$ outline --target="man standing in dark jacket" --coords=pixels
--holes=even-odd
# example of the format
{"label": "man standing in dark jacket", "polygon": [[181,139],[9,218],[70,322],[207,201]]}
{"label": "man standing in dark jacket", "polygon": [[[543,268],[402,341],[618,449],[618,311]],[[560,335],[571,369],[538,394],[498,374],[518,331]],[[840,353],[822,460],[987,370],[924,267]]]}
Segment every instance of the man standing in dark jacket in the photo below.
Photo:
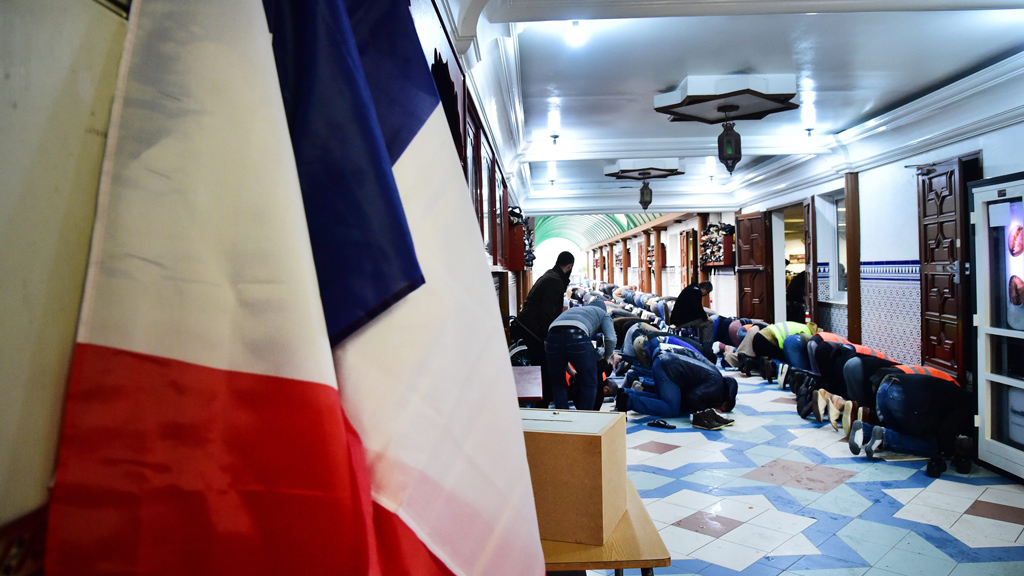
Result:
{"label": "man standing in dark jacket", "polygon": [[[513,339],[522,340],[528,348],[531,364],[537,366],[543,366],[545,362],[544,342],[550,325],[562,312],[565,293],[569,283],[569,276],[574,264],[574,256],[569,252],[563,251],[558,256],[554,267],[543,274],[533,285],[517,317],[518,326],[513,328],[511,335]],[[551,385],[544,376],[542,371],[543,398],[546,402],[551,400]]]}
{"label": "man standing in dark jacket", "polygon": [[670,318],[670,323],[677,328],[685,328],[694,327],[698,329],[701,341],[710,342],[712,338],[711,329],[712,325],[703,306],[703,298],[712,291],[713,285],[706,281],[699,284],[694,283],[688,286],[681,291],[674,304]]}

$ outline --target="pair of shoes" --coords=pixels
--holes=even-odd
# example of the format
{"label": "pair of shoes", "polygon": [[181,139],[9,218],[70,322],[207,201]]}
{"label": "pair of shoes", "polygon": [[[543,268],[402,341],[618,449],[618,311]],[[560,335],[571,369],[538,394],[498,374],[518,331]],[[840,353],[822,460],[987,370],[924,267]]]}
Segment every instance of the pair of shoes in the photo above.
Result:
{"label": "pair of shoes", "polygon": [[668,423],[662,419],[658,419],[647,423],[647,426],[656,428],[671,429],[675,429],[676,426]]}
{"label": "pair of shoes", "polygon": [[694,428],[709,430],[719,430],[725,426],[715,417],[713,409],[708,409],[691,414],[691,423]]}
{"label": "pair of shoes", "polygon": [[859,407],[857,401],[848,401],[843,405],[842,423],[843,435],[849,435],[852,424],[853,421],[857,420],[860,413]]}
{"label": "pair of shoes", "polygon": [[945,461],[939,456],[930,459],[927,465],[926,472],[927,477],[938,478],[947,468]]}
{"label": "pair of shoes", "polygon": [[618,412],[628,412],[628,393],[623,389],[619,389],[616,395],[615,400],[615,410]]}
{"label": "pair of shoes", "polygon": [[868,458],[874,458],[874,452],[880,449],[884,438],[885,429],[880,426],[874,426],[871,430],[870,438],[866,439],[862,447],[863,447]]}
{"label": "pair of shoes", "polygon": [[790,371],[790,366],[787,364],[782,364],[779,370],[778,379],[778,386],[780,390],[785,390],[787,377]]}

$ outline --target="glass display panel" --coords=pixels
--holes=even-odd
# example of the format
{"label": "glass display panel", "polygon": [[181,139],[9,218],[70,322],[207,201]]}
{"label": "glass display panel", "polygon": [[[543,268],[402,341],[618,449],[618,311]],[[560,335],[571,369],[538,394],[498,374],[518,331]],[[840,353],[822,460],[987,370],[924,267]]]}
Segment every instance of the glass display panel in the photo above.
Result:
{"label": "glass display panel", "polygon": [[1018,379],[1024,380],[1024,340],[1001,336],[989,335],[989,343],[991,363],[990,368],[991,373]]}
{"label": "glass display panel", "polygon": [[1020,450],[1024,450],[1024,389],[1017,388],[999,383],[990,382],[991,398],[990,414],[992,425],[991,431],[993,440]]}
{"label": "glass display panel", "polygon": [[990,324],[995,327],[1019,330],[1024,330],[1024,218],[1021,200],[1008,201],[1010,202],[992,203],[987,206],[989,211],[990,283],[989,287],[991,316]]}

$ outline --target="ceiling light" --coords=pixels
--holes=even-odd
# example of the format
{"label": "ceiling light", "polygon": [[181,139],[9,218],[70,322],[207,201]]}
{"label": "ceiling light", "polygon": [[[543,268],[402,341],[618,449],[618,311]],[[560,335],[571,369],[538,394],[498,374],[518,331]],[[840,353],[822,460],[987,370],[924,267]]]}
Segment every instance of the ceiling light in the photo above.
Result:
{"label": "ceiling light", "polygon": [[582,29],[579,21],[572,21],[565,38],[567,43],[572,47],[579,47],[586,43],[587,37],[585,33]]}
{"label": "ceiling light", "polygon": [[[742,157],[741,150],[741,139],[739,134],[733,128],[735,123],[727,121],[723,123],[723,131],[718,138],[718,155],[719,159],[731,175],[736,165]],[[720,106],[720,112],[724,113],[727,120],[730,113],[734,112],[734,106],[728,105]]]}
{"label": "ceiling light", "polygon": [[653,200],[653,192],[646,180],[656,178],[666,178],[671,176],[685,174],[679,170],[679,158],[663,158],[661,159],[645,159],[619,160],[613,165],[605,166],[605,175],[619,179],[643,180],[640,190],[640,204],[645,212]]}
{"label": "ceiling light", "polygon": [[651,188],[645,179],[640,189],[640,198],[639,202],[642,207],[645,212],[652,202],[653,198],[653,193]]}
{"label": "ceiling light", "polygon": [[654,107],[656,111],[669,115],[671,121],[696,121],[712,124],[721,123],[727,119],[720,110],[723,105],[736,106],[736,112],[729,115],[732,120],[760,119],[770,114],[798,108],[798,104],[790,102],[797,94],[796,76],[792,74],[776,74],[772,75],[741,75],[689,76],[682,81],[676,90],[654,96]]}

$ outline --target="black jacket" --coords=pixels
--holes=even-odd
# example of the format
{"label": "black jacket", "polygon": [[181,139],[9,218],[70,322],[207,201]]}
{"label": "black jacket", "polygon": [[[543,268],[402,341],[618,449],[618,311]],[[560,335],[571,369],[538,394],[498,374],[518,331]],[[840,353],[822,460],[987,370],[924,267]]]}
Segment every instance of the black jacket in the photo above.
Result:
{"label": "black jacket", "polygon": [[533,285],[517,318],[519,323],[542,340],[546,335],[550,324],[562,313],[564,296],[569,283],[569,276],[556,266],[544,273]]}
{"label": "black jacket", "polygon": [[674,304],[670,318],[670,323],[675,326],[680,326],[696,320],[707,320],[708,318],[703,306],[703,294],[697,284],[691,284],[681,291]]}

